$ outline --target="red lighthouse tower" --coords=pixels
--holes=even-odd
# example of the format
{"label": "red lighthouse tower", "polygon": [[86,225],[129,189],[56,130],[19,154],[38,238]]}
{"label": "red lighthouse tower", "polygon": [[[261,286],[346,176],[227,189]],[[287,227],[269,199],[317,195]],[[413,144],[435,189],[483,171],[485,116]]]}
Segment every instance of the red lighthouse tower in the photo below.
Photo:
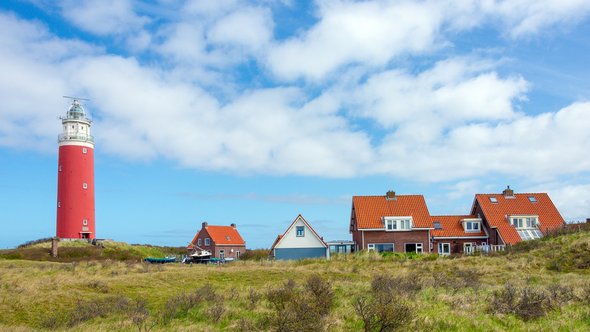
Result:
{"label": "red lighthouse tower", "polygon": [[90,133],[91,122],[86,116],[85,111],[78,99],[72,97],[73,101],[65,117],[61,117],[63,128],[63,133],[59,135],[58,179],[56,236],[60,238],[95,238],[95,214],[94,191],[94,141]]}

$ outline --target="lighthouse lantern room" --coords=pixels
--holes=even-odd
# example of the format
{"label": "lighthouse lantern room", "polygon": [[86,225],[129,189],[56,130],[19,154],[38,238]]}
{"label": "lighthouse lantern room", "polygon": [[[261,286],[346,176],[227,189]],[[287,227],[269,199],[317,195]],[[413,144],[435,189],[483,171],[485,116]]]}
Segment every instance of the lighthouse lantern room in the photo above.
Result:
{"label": "lighthouse lantern room", "polygon": [[61,117],[63,132],[58,137],[59,148],[58,169],[57,211],[56,228],[56,236],[64,239],[87,238],[92,239],[96,237],[95,226],[94,179],[94,140],[90,133],[91,121],[87,116],[79,98],[71,98],[72,102],[65,117]]}

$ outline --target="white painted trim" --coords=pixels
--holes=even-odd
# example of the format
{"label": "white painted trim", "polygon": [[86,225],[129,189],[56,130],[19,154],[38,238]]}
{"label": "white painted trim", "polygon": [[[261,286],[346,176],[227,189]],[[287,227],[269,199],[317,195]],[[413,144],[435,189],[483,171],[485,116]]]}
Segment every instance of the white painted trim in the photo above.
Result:
{"label": "white painted trim", "polygon": [[61,141],[58,146],[80,146],[89,148],[94,149],[94,144],[89,143],[85,142],[77,141]]}

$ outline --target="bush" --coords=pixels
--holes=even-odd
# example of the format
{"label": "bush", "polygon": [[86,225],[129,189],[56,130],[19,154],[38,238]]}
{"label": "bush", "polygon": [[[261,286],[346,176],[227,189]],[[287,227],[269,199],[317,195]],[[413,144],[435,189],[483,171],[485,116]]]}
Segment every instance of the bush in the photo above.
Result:
{"label": "bush", "polygon": [[251,260],[255,261],[268,260],[269,258],[269,254],[270,250],[266,249],[256,249],[252,250],[246,250],[246,252],[240,256],[240,260]]}
{"label": "bush", "polygon": [[501,290],[493,293],[489,309],[492,313],[503,314],[513,314],[526,321],[544,316],[552,307],[551,299],[544,290],[527,286],[522,289],[512,284],[508,284]]}
{"label": "bush", "polygon": [[[169,323],[172,319],[184,316],[186,316],[190,310],[196,308],[205,301],[212,303],[223,302],[223,299],[216,294],[214,289],[210,284],[206,284],[199,288],[192,293],[185,293],[179,294],[169,299],[166,303],[160,318],[161,322],[165,324]],[[219,318],[223,312],[220,308],[216,308],[214,312],[209,312],[210,316],[219,321]]]}
{"label": "bush", "polygon": [[274,313],[268,319],[269,324],[271,324],[273,330],[280,331],[323,331],[325,326],[327,316],[330,312],[333,306],[334,300],[334,294],[331,284],[324,280],[319,275],[315,274],[308,278],[303,289],[300,289],[293,280],[289,280],[280,287],[270,290],[266,293],[266,297]]}
{"label": "bush", "polygon": [[411,307],[400,297],[396,291],[396,280],[387,276],[377,276],[372,280],[370,292],[357,297],[354,306],[356,312],[362,320],[365,332],[374,331],[393,331],[401,328],[406,325],[413,319],[414,313]]}

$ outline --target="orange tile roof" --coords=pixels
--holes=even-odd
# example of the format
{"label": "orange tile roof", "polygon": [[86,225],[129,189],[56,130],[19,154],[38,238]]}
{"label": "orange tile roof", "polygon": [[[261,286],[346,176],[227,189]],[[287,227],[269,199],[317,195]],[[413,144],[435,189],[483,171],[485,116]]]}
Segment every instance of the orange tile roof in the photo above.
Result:
{"label": "orange tile roof", "polygon": [[433,237],[475,237],[488,236],[483,229],[483,225],[480,225],[480,232],[465,232],[462,223],[462,219],[477,218],[477,216],[471,215],[459,215],[457,216],[432,216],[432,222],[440,222],[442,229],[435,229],[430,232]]}
{"label": "orange tile roof", "polygon": [[422,195],[398,195],[393,199],[388,199],[384,196],[353,196],[353,207],[355,211],[357,224],[359,229],[384,229],[384,225],[382,221],[382,217],[411,216],[413,220],[413,228],[432,228],[430,216],[426,203]]}
{"label": "orange tile roof", "polygon": [[[549,197],[546,193],[520,193],[508,198],[501,194],[476,194],[475,199],[474,206],[471,213],[475,213],[475,203],[480,206],[486,219],[491,227],[497,227],[503,240],[507,244],[514,244],[522,240],[515,228],[511,225],[507,217],[513,215],[538,215],[539,229],[545,234],[547,230],[558,228],[563,226],[565,222]],[[490,197],[496,197],[497,203],[490,202]],[[535,197],[536,202],[530,202],[529,196]]]}
{"label": "orange tile roof", "polygon": [[[217,245],[245,245],[245,242],[237,230],[237,229],[230,226],[218,226],[210,225],[205,227],[205,229],[209,235],[212,241]],[[188,247],[189,249],[196,245],[197,239],[199,235],[202,230],[195,235],[193,240]]]}

